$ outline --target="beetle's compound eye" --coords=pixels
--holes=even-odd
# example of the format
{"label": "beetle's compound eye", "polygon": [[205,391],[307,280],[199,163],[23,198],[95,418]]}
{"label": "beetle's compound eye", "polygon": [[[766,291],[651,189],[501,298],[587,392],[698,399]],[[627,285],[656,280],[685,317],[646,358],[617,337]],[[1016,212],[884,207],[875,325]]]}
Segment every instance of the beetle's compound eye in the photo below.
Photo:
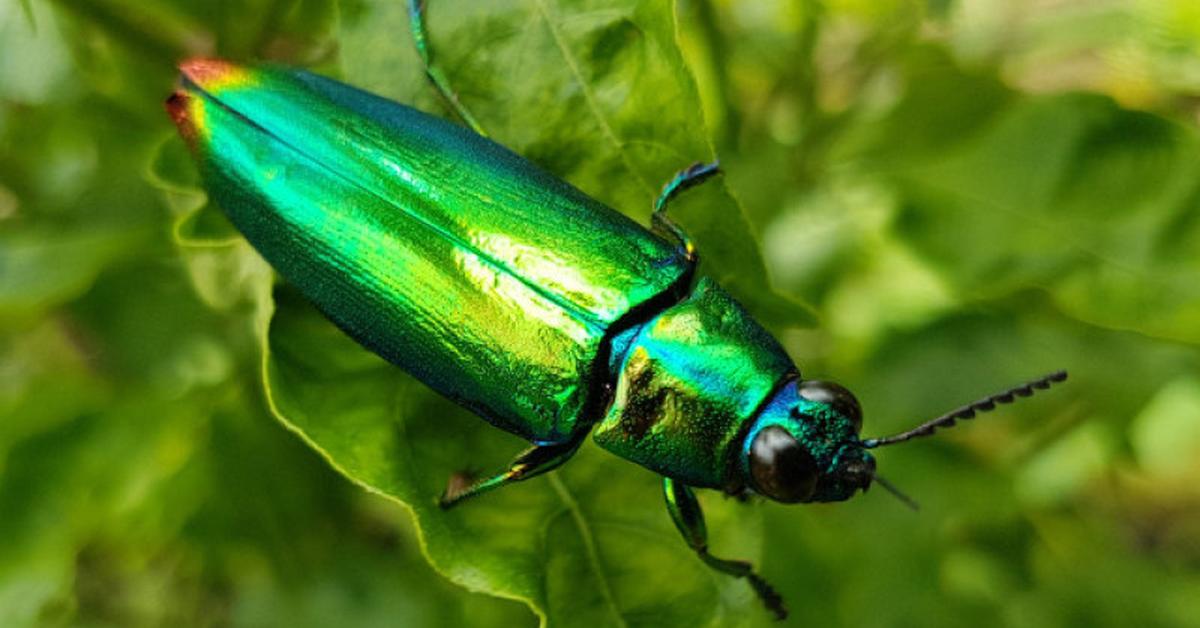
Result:
{"label": "beetle's compound eye", "polygon": [[753,440],[750,455],[750,469],[753,482],[757,491],[777,501],[788,503],[802,502],[811,498],[815,491],[818,479],[818,470],[816,462],[804,446],[800,443],[784,428],[776,425],[765,428]]}
{"label": "beetle's compound eye", "polygon": [[799,386],[799,392],[800,396],[810,401],[829,405],[837,412],[851,421],[856,435],[862,428],[862,413],[859,403],[851,392],[842,386],[833,382],[814,380],[802,382]]}

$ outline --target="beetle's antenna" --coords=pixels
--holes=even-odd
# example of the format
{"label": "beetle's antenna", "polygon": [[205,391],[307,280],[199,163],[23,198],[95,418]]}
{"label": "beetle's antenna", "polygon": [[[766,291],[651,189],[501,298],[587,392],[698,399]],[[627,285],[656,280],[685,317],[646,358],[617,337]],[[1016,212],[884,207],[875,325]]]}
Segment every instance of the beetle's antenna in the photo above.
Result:
{"label": "beetle's antenna", "polygon": [[890,493],[915,512],[919,510],[919,504],[912,498],[901,491],[895,486],[878,474],[873,474],[873,481],[881,486]]}
{"label": "beetle's antenna", "polygon": [[887,437],[864,439],[861,446],[868,449],[894,444],[933,434],[936,429],[955,425],[956,421],[971,419],[978,413],[991,411],[999,404],[1012,403],[1018,397],[1029,397],[1037,390],[1047,389],[1053,384],[1065,381],[1068,373],[1064,370],[1060,370],[1001,392],[967,404],[907,431]]}

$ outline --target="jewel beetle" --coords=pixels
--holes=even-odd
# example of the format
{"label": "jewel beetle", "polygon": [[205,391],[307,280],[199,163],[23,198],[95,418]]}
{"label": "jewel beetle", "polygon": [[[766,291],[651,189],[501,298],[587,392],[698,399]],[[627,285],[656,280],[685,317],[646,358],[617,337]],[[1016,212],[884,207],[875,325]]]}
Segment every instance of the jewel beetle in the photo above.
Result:
{"label": "jewel beetle", "polygon": [[240,66],[223,60],[198,58],[182,62],[180,83],[165,105],[197,162],[205,187],[232,222],[269,263],[348,335],[438,392],[533,445],[503,470],[471,484],[452,482],[439,501],[446,508],[487,491],[548,472],[567,462],[590,433],[598,446],[660,474],[668,512],[687,543],[710,568],[747,580],[771,612],[785,617],[784,601],[746,562],[718,558],[709,553],[703,515],[692,488],[712,488],[736,495],[757,494],[785,503],[842,501],[876,483],[896,492],[878,476],[869,450],[924,435],[1067,378],[1062,370],[975,402],[895,436],[863,439],[861,406],[847,389],[830,382],[804,380],[780,344],[711,278],[697,273],[698,253],[686,233],[666,212],[674,197],[717,173],[717,164],[698,164],[683,170],[662,189],[647,229],[491,140],[455,96],[428,50],[420,7],[410,2],[413,36],[430,80],[467,126],[458,125],[307,71],[275,66]]}

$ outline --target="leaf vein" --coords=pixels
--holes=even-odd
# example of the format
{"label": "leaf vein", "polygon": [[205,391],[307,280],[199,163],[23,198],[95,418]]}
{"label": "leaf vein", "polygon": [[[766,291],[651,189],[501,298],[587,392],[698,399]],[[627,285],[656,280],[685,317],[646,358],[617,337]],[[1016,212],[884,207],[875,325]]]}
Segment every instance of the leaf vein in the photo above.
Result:
{"label": "leaf vein", "polygon": [[575,58],[568,48],[557,25],[552,19],[546,7],[544,0],[533,0],[541,17],[546,24],[556,46],[573,77],[579,86],[591,112],[597,121],[603,134],[615,147],[623,163],[645,191],[653,194],[654,188],[634,166],[621,139],[616,134],[601,109],[593,91],[586,82]]}
{"label": "leaf vein", "polygon": [[601,594],[616,621],[616,625],[623,627],[628,625],[616,604],[615,598],[609,585],[608,580],[601,565],[591,529],[586,520],[578,503],[557,473],[549,473],[549,482],[570,514],[578,530],[585,547],[587,560],[598,581]]}

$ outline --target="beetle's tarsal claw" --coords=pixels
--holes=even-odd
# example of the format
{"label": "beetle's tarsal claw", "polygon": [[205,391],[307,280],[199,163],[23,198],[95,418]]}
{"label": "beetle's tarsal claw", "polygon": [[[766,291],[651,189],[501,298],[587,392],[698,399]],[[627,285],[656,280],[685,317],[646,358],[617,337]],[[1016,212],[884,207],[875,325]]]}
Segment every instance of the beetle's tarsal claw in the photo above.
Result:
{"label": "beetle's tarsal claw", "polygon": [[437,501],[438,506],[443,509],[449,509],[459,501],[462,495],[472,487],[475,482],[478,474],[470,471],[461,471],[451,474],[447,482],[447,485]]}
{"label": "beetle's tarsal claw", "polygon": [[720,559],[709,554],[706,547],[702,547],[696,550],[702,560],[711,567],[729,575],[740,578],[745,578],[767,610],[773,614],[777,620],[783,620],[787,618],[788,614],[783,598],[764,578],[755,573],[753,566],[749,561]]}
{"label": "beetle's tarsal claw", "polygon": [[764,579],[753,572],[748,572],[745,577],[766,608],[775,616],[776,620],[781,621],[785,620],[789,615],[782,596]]}

